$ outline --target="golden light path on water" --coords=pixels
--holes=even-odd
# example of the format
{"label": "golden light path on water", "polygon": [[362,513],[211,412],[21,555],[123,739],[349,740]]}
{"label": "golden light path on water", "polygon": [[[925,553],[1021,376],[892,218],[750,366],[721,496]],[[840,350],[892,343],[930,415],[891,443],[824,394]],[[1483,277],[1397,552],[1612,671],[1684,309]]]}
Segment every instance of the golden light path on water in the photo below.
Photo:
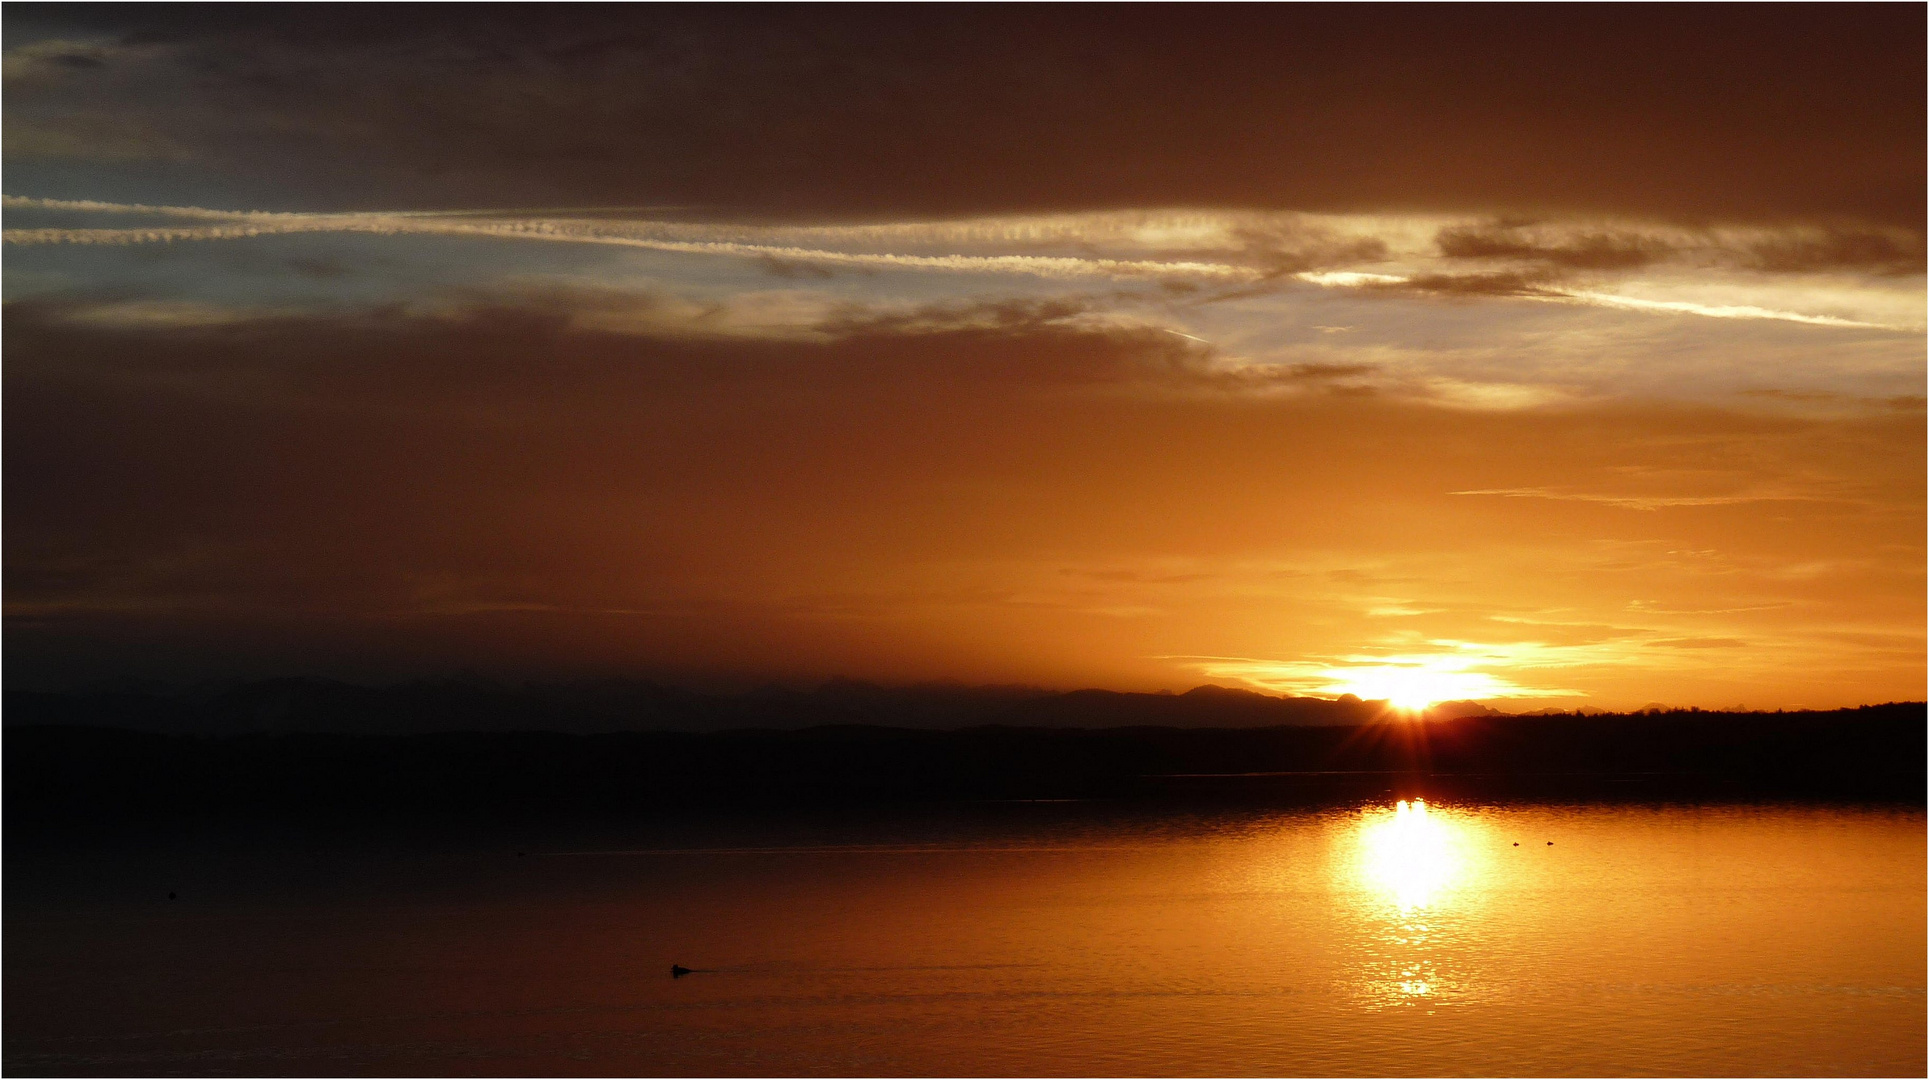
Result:
{"label": "golden light path on water", "polygon": [[1366,923],[1362,977],[1359,989],[1364,1004],[1380,1007],[1419,1004],[1466,990],[1459,973],[1469,959],[1465,928],[1486,874],[1481,825],[1473,813],[1432,807],[1419,798],[1362,810],[1349,858],[1341,864],[1342,891],[1350,897],[1354,915]]}

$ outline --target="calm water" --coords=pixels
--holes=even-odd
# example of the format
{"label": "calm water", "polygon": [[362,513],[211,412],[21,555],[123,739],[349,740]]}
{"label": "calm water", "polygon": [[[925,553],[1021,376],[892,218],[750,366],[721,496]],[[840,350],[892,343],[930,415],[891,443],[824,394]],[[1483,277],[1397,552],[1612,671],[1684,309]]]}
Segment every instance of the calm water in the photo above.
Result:
{"label": "calm water", "polygon": [[[5,923],[5,1067],[9,1073],[376,1074],[1923,1074],[1925,1067],[1925,831],[1922,813],[1802,808],[1473,807],[1373,805],[1337,811],[1150,817],[1075,806],[1017,807],[956,819],[681,824],[587,833],[363,841],[217,836],[55,856],[8,851]],[[672,980],[671,962],[706,970]]]}

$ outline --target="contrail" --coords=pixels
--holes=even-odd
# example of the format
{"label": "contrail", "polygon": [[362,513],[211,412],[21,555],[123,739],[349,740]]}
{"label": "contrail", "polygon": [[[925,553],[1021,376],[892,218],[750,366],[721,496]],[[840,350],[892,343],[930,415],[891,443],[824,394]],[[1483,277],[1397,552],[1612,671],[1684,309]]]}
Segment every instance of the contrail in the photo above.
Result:
{"label": "contrail", "polygon": [[655,222],[589,222],[551,218],[517,219],[446,215],[429,212],[283,213],[46,200],[7,196],[4,205],[21,208],[157,214],[219,223],[175,227],[6,229],[5,242],[23,245],[58,244],[121,245],[183,241],[238,239],[270,235],[329,232],[386,235],[454,235],[632,247],[651,250],[850,265],[976,273],[1015,273],[1049,278],[1186,276],[1253,281],[1263,275],[1256,269],[1227,263],[1094,258],[1034,255],[928,255],[842,251],[793,245],[676,237],[664,233],[703,236],[707,227]]}
{"label": "contrail", "polygon": [[[983,274],[1017,274],[1050,279],[1196,277],[1233,281],[1260,281],[1270,276],[1261,268],[1225,262],[1015,254],[975,255],[853,251],[794,243],[757,242],[754,237],[868,241],[1060,239],[1075,235],[1075,223],[1010,221],[928,225],[793,227],[726,226],[645,220],[591,220],[551,217],[526,217],[469,211],[279,212],[47,199],[7,195],[0,204],[11,209],[150,215],[203,224],[112,228],[35,228],[3,230],[7,244],[126,245],[236,239],[306,233],[464,236],[628,247],[664,252],[894,269]],[[1520,299],[1713,318],[1785,321],[1816,326],[1919,333],[1919,328],[1760,307],[1644,299],[1603,292],[1545,287]],[[1291,275],[1299,283],[1338,289],[1394,289],[1414,282],[1412,276],[1360,271],[1310,271]]]}

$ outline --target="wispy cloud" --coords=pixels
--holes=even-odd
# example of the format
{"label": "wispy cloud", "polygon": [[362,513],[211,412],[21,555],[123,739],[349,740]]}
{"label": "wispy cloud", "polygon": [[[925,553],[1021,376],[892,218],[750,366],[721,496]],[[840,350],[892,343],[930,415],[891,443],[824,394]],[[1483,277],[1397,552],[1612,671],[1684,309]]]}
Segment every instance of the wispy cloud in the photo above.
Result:
{"label": "wispy cloud", "polygon": [[[3,231],[13,245],[124,245],[227,240],[310,233],[459,236],[634,248],[669,253],[749,259],[773,266],[818,266],[947,273],[1024,275],[1037,278],[1193,281],[1269,289],[1288,283],[1359,292],[1527,300],[1703,318],[1782,321],[1821,327],[1917,332],[1916,325],[1749,303],[1639,296],[1565,280],[1572,271],[1635,271],[1687,246],[1643,234],[1600,233],[1526,238],[1468,227],[1439,227],[1434,246],[1417,242],[1432,222],[1394,217],[1156,211],[859,225],[794,226],[675,221],[633,216],[635,211],[569,212],[383,211],[332,213],[276,212],[5,196],[8,211],[121,216],[146,219],[140,223],[107,227],[18,227]],[[1748,251],[1822,252],[1799,266],[1840,265],[1860,248],[1847,239],[1752,234],[1703,242],[1700,250],[1728,251],[1736,265],[1768,266]],[[1509,259],[1516,263],[1468,271],[1455,265]],[[1900,241],[1885,236],[1883,251],[1899,250]]]}
{"label": "wispy cloud", "polygon": [[1577,289],[1560,286],[1550,275],[1520,272],[1403,275],[1363,272],[1329,271],[1296,274],[1298,280],[1326,287],[1467,297],[1496,297],[1555,302],[1663,314],[1677,314],[1711,318],[1783,321],[1818,326],[1917,333],[1922,326],[1880,322],[1738,304],[1712,304],[1690,301],[1648,299],[1590,289]]}
{"label": "wispy cloud", "polygon": [[1289,660],[1234,656],[1173,656],[1157,658],[1178,662],[1209,678],[1236,681],[1274,692],[1334,698],[1349,694],[1368,700],[1390,700],[1397,705],[1421,706],[1447,700],[1529,699],[1588,696],[1583,691],[1553,686],[1537,686],[1525,681],[1532,670],[1565,667],[1600,661],[1598,648],[1543,645],[1539,643],[1488,644],[1445,640],[1406,644],[1386,650]]}
{"label": "wispy cloud", "polygon": [[972,273],[1020,274],[1048,278],[1140,278],[1170,276],[1242,280],[1258,279],[1263,272],[1248,267],[1192,260],[1167,261],[1036,255],[907,254],[867,252],[706,239],[679,239],[648,234],[657,231],[689,231],[688,227],[654,223],[583,222],[564,219],[494,219],[463,215],[355,213],[351,214],[286,214],[250,216],[233,223],[168,227],[7,229],[4,240],[17,245],[55,244],[112,245],[221,240],[304,233],[468,236],[628,247],[667,252],[881,268]]}
{"label": "wispy cloud", "polygon": [[1776,320],[1820,326],[1902,331],[1920,331],[1920,327],[1888,324],[1788,311],[1775,310],[1752,305],[1715,305],[1683,301],[1652,300],[1588,290],[1559,293],[1563,298],[1586,304],[1640,311],[1687,314],[1711,318]]}
{"label": "wispy cloud", "polygon": [[1459,489],[1448,494],[1459,496],[1484,496],[1521,499],[1536,499],[1593,503],[1634,510],[1651,511],[1673,507],[1715,506],[1784,501],[1824,501],[1823,496],[1786,493],[1744,493],[1724,495],[1675,496],[1622,495],[1561,491],[1545,488]]}

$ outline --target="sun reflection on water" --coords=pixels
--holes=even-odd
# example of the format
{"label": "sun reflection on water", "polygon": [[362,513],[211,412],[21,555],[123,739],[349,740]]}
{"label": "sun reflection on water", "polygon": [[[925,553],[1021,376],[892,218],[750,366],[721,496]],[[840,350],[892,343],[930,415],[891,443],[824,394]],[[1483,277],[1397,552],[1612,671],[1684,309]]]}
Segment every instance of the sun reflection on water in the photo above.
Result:
{"label": "sun reflection on water", "polygon": [[1393,813],[1368,819],[1361,836],[1366,875],[1382,894],[1403,913],[1431,907],[1454,882],[1461,862],[1452,827],[1438,815],[1431,812],[1424,799],[1398,801]]}
{"label": "sun reflection on water", "polygon": [[1365,810],[1356,831],[1357,849],[1350,871],[1353,914],[1365,923],[1360,991],[1364,1003],[1372,1007],[1427,1005],[1445,996],[1457,996],[1462,980],[1454,974],[1465,966],[1467,943],[1464,939],[1465,907],[1478,877],[1477,835],[1480,831],[1470,814],[1430,806],[1419,798]]}

